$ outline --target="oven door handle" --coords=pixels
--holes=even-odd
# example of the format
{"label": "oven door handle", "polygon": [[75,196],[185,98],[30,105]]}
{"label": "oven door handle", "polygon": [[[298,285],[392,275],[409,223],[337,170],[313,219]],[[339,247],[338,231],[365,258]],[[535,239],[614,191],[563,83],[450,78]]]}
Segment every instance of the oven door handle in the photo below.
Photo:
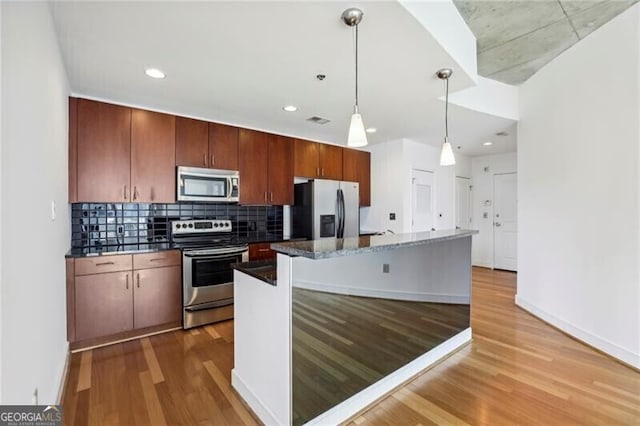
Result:
{"label": "oven door handle", "polygon": [[241,250],[232,252],[216,254],[198,254],[184,253],[184,256],[189,258],[202,259],[206,260],[209,259],[213,260],[217,259],[221,259],[237,255],[242,254],[248,250]]}

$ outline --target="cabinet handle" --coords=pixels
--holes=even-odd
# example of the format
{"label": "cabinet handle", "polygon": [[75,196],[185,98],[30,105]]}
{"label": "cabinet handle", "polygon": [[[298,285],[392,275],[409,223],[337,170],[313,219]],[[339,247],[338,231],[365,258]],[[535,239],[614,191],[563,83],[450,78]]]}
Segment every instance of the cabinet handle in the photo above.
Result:
{"label": "cabinet handle", "polygon": [[140,288],[140,277],[139,273],[135,274],[137,275],[137,288]]}
{"label": "cabinet handle", "polygon": [[207,154],[205,153],[203,153],[203,165],[206,166],[207,166]]}
{"label": "cabinet handle", "polygon": [[321,176],[324,177],[324,168],[321,168]]}
{"label": "cabinet handle", "polygon": [[268,252],[271,250],[267,248],[262,248],[264,249],[258,249],[259,252]]}
{"label": "cabinet handle", "polygon": [[126,288],[128,291],[129,285],[129,276],[127,272],[126,277]]}
{"label": "cabinet handle", "polygon": [[134,201],[137,200],[138,195],[137,186],[134,186],[133,195],[133,199]]}
{"label": "cabinet handle", "polygon": [[214,154],[211,154],[210,157],[210,164],[212,167],[215,163],[215,158]]}
{"label": "cabinet handle", "polygon": [[316,176],[320,176],[320,169],[318,166],[316,169]]}
{"label": "cabinet handle", "polygon": [[149,260],[150,262],[159,261],[165,260],[165,258],[154,258]]}
{"label": "cabinet handle", "polygon": [[270,195],[270,201],[273,202],[273,192],[271,192]]}
{"label": "cabinet handle", "polygon": [[264,201],[267,201],[267,192],[264,192]]}
{"label": "cabinet handle", "polygon": [[125,202],[128,199],[127,194],[127,186],[125,183],[123,190],[123,195]]}
{"label": "cabinet handle", "polygon": [[113,262],[103,262],[101,263],[96,263],[95,266],[99,266],[112,265],[115,263]]}

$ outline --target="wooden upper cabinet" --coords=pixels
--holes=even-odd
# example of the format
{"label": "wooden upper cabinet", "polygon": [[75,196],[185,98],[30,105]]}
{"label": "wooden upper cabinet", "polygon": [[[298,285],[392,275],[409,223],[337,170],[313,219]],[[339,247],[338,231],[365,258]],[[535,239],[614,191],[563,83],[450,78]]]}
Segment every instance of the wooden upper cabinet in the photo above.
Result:
{"label": "wooden upper cabinet", "polygon": [[294,139],[294,176],[313,178],[320,177],[319,164],[319,146],[320,144],[313,142],[300,139]]}
{"label": "wooden upper cabinet", "polygon": [[245,129],[239,129],[239,161],[240,183],[240,195],[239,200],[240,204],[267,204],[268,186],[268,157],[269,139],[270,135],[257,131]]}
{"label": "wooden upper cabinet", "polygon": [[269,200],[269,204],[278,205],[292,205],[294,201],[293,170],[293,154],[294,148],[292,139],[287,137],[272,135],[269,139],[269,150],[268,154],[269,158],[268,164]]}
{"label": "wooden upper cabinet", "polygon": [[343,180],[343,148],[338,146],[323,144],[319,144],[319,157],[320,177],[324,179]]}
{"label": "wooden upper cabinet", "polygon": [[175,203],[175,116],[149,111],[134,109],[132,113],[131,126],[131,184],[133,188],[132,201],[137,202],[162,203]]}
{"label": "wooden upper cabinet", "polygon": [[209,123],[204,121],[181,117],[176,117],[175,128],[175,146],[176,166],[203,167],[208,167],[209,157]]}
{"label": "wooden upper cabinet", "polygon": [[343,156],[341,147],[332,145],[317,143],[300,139],[295,139],[294,144],[294,175],[299,177],[318,178],[338,180],[342,180],[343,171],[342,168]]}
{"label": "wooden upper cabinet", "polygon": [[214,169],[239,170],[239,129],[235,127],[216,123],[209,123],[209,167]]}
{"label": "wooden upper cabinet", "polygon": [[370,195],[370,152],[344,148],[343,151],[343,180],[359,182],[359,190],[360,206],[371,206]]}
{"label": "wooden upper cabinet", "polygon": [[69,117],[68,122],[68,138],[69,142],[68,151],[68,202],[73,203],[78,201],[77,192],[77,110],[77,103],[78,99],[76,98],[69,97],[68,102]]}
{"label": "wooden upper cabinet", "polygon": [[83,99],[77,99],[77,156],[77,201],[114,202],[131,202],[130,169],[131,154],[130,149],[131,108]]}

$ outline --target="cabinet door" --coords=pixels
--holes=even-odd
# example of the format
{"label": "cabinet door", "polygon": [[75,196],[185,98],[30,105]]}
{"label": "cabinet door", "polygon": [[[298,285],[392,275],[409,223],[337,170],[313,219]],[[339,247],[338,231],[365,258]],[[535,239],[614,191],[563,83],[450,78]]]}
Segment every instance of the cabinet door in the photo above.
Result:
{"label": "cabinet door", "polygon": [[111,335],[133,329],[133,285],[131,271],[89,275],[75,276],[75,285],[76,341]]}
{"label": "cabinet door", "polygon": [[82,99],[77,99],[77,142],[77,201],[86,202],[129,202],[131,198],[130,175],[130,144],[131,112],[130,108]]}
{"label": "cabinet door", "polygon": [[135,279],[135,286],[133,298],[134,302],[134,327],[137,329],[180,321],[182,312],[182,271],[180,266],[168,267],[138,270],[134,271]]}
{"label": "cabinet door", "polygon": [[78,202],[77,191],[77,172],[78,168],[77,159],[77,132],[78,128],[77,123],[77,98],[69,97],[68,100],[68,150],[68,202],[73,203]]}
{"label": "cabinet door", "polygon": [[175,117],[170,115],[135,109],[132,111],[131,134],[131,184],[133,188],[132,201],[137,202],[162,203],[175,203]]}
{"label": "cabinet door", "polygon": [[343,151],[343,180],[348,181],[355,181],[360,183],[359,188],[360,206],[370,206],[370,153],[368,152],[344,148]]}
{"label": "cabinet door", "polygon": [[317,143],[299,139],[294,139],[294,176],[302,177],[315,178],[320,176],[319,169],[319,144]]}
{"label": "cabinet door", "polygon": [[239,150],[238,145],[239,129],[235,127],[214,123],[209,123],[209,167],[215,169],[238,170],[238,155]]}
{"label": "cabinet door", "polygon": [[293,144],[292,139],[282,136],[278,136],[272,135],[269,140],[269,162],[268,166],[269,182],[269,204],[276,205],[292,205],[294,200],[293,171]]}
{"label": "cabinet door", "polygon": [[208,167],[209,158],[208,149],[208,138],[209,140],[208,129],[209,123],[204,121],[181,117],[176,117],[175,128],[175,144],[176,166],[204,167]]}
{"label": "cabinet door", "polygon": [[320,177],[324,179],[343,180],[343,150],[341,147],[325,144],[319,144],[319,157]]}
{"label": "cabinet door", "polygon": [[267,204],[268,184],[268,161],[269,135],[262,132],[245,129],[240,129],[239,136],[239,161],[240,183],[240,204]]}

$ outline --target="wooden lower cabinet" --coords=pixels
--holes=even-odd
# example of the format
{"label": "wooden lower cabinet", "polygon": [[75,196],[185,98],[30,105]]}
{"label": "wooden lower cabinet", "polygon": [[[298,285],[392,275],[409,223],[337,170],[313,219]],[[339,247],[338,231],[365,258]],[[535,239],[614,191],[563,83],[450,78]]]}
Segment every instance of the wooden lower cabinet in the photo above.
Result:
{"label": "wooden lower cabinet", "polygon": [[249,260],[252,261],[263,260],[276,259],[276,252],[270,249],[271,243],[255,243],[249,245]]}
{"label": "wooden lower cabinet", "polygon": [[[119,255],[72,259],[67,259],[67,279],[68,339],[74,349],[108,342],[122,338],[125,332],[127,338],[135,337],[137,330],[148,331],[154,326],[158,331],[179,325],[182,317],[182,278],[181,257],[179,251],[165,251],[161,252],[129,255]],[[100,268],[120,269],[103,272]]]}
{"label": "wooden lower cabinet", "polygon": [[133,329],[134,324],[133,317],[134,313],[131,301],[133,296],[133,288],[131,276],[131,271],[78,276],[75,279],[75,308],[76,340],[85,340],[119,333]]}
{"label": "wooden lower cabinet", "polygon": [[181,267],[177,266],[146,269],[134,271],[135,279],[135,284],[133,296],[134,328],[142,328],[180,321],[182,312],[182,296],[180,283],[181,277]]}

